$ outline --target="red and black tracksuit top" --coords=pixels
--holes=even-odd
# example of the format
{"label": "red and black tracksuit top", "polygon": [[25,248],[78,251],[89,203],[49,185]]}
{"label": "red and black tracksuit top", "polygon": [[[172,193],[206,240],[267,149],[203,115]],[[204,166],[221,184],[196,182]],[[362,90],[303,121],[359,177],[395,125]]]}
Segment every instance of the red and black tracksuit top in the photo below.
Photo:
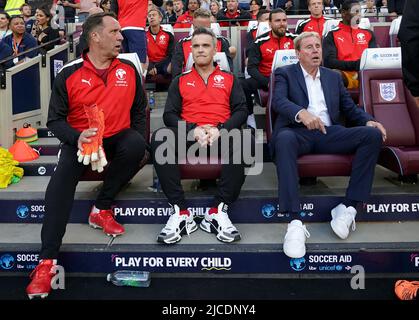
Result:
{"label": "red and black tracksuit top", "polygon": [[[130,29],[137,30],[145,30],[146,24],[146,20],[148,12],[148,0],[113,0],[111,3],[111,11],[116,14],[122,30]],[[159,7],[163,4],[163,0],[153,0],[152,3]]]}
{"label": "red and black tracksuit top", "polygon": [[206,83],[194,67],[188,71],[175,78],[169,87],[167,100],[163,117],[166,127],[177,127],[179,121],[186,121],[188,131],[193,129],[197,126],[209,124],[214,126],[218,126],[222,124],[225,129],[230,130],[234,128],[240,128],[245,123],[248,113],[244,94],[243,90],[235,76],[232,73],[222,70],[217,65]]}
{"label": "red and black tracksuit top", "polygon": [[[187,62],[190,54],[192,50],[191,48],[192,44],[191,45],[192,36],[190,36],[179,40],[175,47],[172,60],[172,75],[177,76],[183,72]],[[226,54],[228,62],[230,66],[230,70],[233,70],[233,62],[230,55],[229,49],[230,45],[227,39],[221,36],[216,36],[217,40],[217,46],[216,48],[217,52],[223,52]]]}
{"label": "red and black tracksuit top", "polygon": [[248,51],[248,61],[247,70],[250,76],[265,86],[268,86],[269,78],[271,72],[274,55],[276,50],[290,49],[294,49],[294,44],[293,40],[297,35],[287,32],[283,37],[277,38],[272,35],[272,31],[270,31],[256,38],[253,44]]}
{"label": "red and black tracksuit top", "polygon": [[110,137],[128,128],[136,130],[147,140],[145,136],[146,122],[146,101],[141,79],[135,66],[129,61],[115,58],[109,67],[105,83],[98,74],[96,69],[84,53],[83,58],[71,62],[63,67],[55,79],[50,99],[47,126],[57,137],[61,142],[76,146],[80,133],[84,130],[89,128],[88,120],[84,110],[84,105],[91,105],[95,104],[104,111],[105,119],[105,125],[104,138]]}
{"label": "red and black tracksuit top", "polygon": [[175,25],[172,27],[177,28],[190,28],[192,24],[193,20],[193,16],[190,12],[189,10],[177,18]]}
{"label": "red and black tracksuit top", "polygon": [[248,25],[248,21],[252,19],[252,18],[249,12],[244,10],[237,10],[233,13],[230,13],[227,8],[219,11],[216,18],[219,23],[221,27],[227,27],[232,23],[240,22],[240,26],[246,26]]}
{"label": "red and black tracksuit top", "polygon": [[355,29],[348,25],[346,25],[340,22],[337,27],[332,29],[323,40],[323,56],[324,66],[329,68],[350,71],[359,71],[360,59],[364,50],[367,48],[375,48],[376,44],[374,35],[371,30],[359,28]]}
{"label": "red and black tracksuit top", "polygon": [[169,63],[172,58],[173,51],[174,47],[174,37],[171,33],[164,30],[160,27],[159,31],[156,35],[152,33],[150,28],[146,31],[147,41],[147,54],[149,61],[156,65],[159,64],[165,65]]}
{"label": "red and black tracksuit top", "polygon": [[303,32],[316,32],[322,37],[325,22],[332,19],[327,17],[321,16],[320,18],[316,18],[312,16],[311,15],[308,19],[304,20],[297,25],[295,32],[296,34],[300,34]]}

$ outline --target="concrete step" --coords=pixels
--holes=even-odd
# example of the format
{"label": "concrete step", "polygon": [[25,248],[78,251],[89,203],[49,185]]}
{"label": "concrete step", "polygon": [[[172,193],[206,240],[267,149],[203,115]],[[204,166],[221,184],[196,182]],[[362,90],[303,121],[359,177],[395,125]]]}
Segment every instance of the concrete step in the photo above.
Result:
{"label": "concrete step", "polygon": [[[310,277],[317,277],[349,274],[356,265],[358,272],[360,266],[369,274],[418,273],[419,269],[419,222],[399,223],[381,222],[383,223],[359,223],[355,232],[346,240],[341,240],[334,235],[329,225],[324,223],[310,223],[306,224],[311,236],[307,241],[307,253],[303,258],[291,259],[283,253],[282,248],[287,224],[236,224],[242,235],[242,240],[228,245],[217,241],[214,234],[209,234],[199,229],[189,236],[184,236],[180,243],[171,246],[156,244],[156,238],[163,225],[127,225],[125,234],[114,239],[107,236],[98,229],[93,230],[86,224],[69,224],[64,238],[59,261],[67,272],[90,273],[102,273],[122,269],[144,270],[161,273],[209,273],[213,276],[220,274],[226,277],[241,274],[268,274],[277,276],[304,275]],[[0,233],[0,256],[3,262],[0,272],[28,272],[36,265],[40,244],[41,224],[10,224],[1,226],[5,231]]]}

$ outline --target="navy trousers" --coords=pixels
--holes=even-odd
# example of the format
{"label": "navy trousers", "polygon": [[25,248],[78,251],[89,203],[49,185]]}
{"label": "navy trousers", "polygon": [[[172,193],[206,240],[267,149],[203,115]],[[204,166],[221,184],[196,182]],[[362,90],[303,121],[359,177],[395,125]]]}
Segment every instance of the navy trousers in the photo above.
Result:
{"label": "navy trousers", "polygon": [[346,198],[352,200],[361,202],[367,200],[370,193],[373,180],[375,167],[382,144],[382,138],[381,133],[378,129],[371,127],[363,126],[348,128],[338,125],[326,126],[327,134],[323,134],[318,130],[309,130],[305,127],[289,128],[282,128],[274,133],[271,143],[271,148],[273,149],[278,179],[279,204],[281,212],[300,212],[299,185],[299,181],[297,161],[298,157],[305,154],[355,154],[352,165],[351,175],[348,187],[346,191]]}

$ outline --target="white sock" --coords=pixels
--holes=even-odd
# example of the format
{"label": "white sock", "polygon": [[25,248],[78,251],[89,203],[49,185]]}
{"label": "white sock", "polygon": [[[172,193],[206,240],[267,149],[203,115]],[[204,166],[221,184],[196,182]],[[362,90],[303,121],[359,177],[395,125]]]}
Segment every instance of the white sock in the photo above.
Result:
{"label": "white sock", "polygon": [[99,209],[94,206],[93,205],[92,212],[93,213],[98,213],[101,211]]}

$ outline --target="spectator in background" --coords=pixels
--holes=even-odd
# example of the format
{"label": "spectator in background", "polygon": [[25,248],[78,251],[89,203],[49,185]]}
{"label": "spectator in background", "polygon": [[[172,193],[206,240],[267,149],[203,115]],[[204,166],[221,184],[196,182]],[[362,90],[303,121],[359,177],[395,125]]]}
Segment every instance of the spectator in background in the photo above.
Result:
{"label": "spectator in background", "polygon": [[25,22],[25,24],[26,32],[31,33],[35,20],[35,19],[32,15],[32,9],[30,5],[26,3],[25,3],[21,6],[20,10]]}
{"label": "spectator in background", "polygon": [[30,34],[25,31],[25,25],[23,17],[19,16],[13,16],[10,20],[9,27],[13,33],[4,38],[3,40],[7,45],[11,47],[13,51],[13,55],[16,57],[13,61],[15,65],[22,62],[27,58],[33,58],[38,54],[38,50],[33,50],[29,52],[18,57],[15,56],[29,49],[37,47],[37,40]]}
{"label": "spectator in background", "polygon": [[320,37],[322,37],[324,24],[329,18],[323,16],[323,0],[308,0],[308,9],[311,14],[310,18],[304,20],[299,23],[296,27],[295,34],[300,34],[305,31],[309,32],[310,31],[314,31],[318,33]]}
{"label": "spectator in background", "polygon": [[148,69],[148,75],[155,76],[158,74],[163,75],[170,73],[170,67],[174,46],[174,37],[171,33],[166,31],[160,26],[163,16],[160,10],[156,7],[152,7],[148,13],[148,19],[149,27],[146,33],[147,37],[147,53],[149,62]]}
{"label": "spectator in background", "polygon": [[190,28],[192,24],[193,19],[193,15],[196,10],[200,8],[200,0],[189,0],[188,7],[188,11],[187,11],[182,15],[178,17],[175,26],[174,24],[174,28]]}
{"label": "spectator in background", "polygon": [[213,17],[216,19],[217,15],[221,8],[220,3],[216,0],[212,0],[210,4],[210,11]]}
{"label": "spectator in background", "polygon": [[274,0],[273,4],[273,8],[280,8],[284,10],[289,10],[293,9],[293,5],[294,5],[292,0]]}
{"label": "spectator in background", "polygon": [[363,16],[367,16],[376,15],[377,11],[375,4],[375,0],[366,0],[365,3],[365,5],[363,7],[362,14]]}
{"label": "spectator in background", "polygon": [[247,26],[250,19],[251,21],[251,16],[249,12],[242,10],[238,9],[238,0],[227,0],[227,8],[223,10],[220,10],[217,16],[217,21],[221,27],[232,26]]}
{"label": "spectator in background", "polygon": [[174,6],[173,1],[169,0],[165,3],[165,7],[164,20],[163,18],[164,23],[170,24],[174,24],[175,23],[177,19],[176,14],[174,11]]}
{"label": "spectator in background", "polygon": [[173,0],[174,10],[176,16],[176,20],[181,16],[183,15],[184,11],[184,4],[182,0]]}
{"label": "spectator in background", "polygon": [[[172,62],[172,76],[174,77],[184,72],[189,56],[191,52],[191,42],[192,36],[189,36],[180,40],[176,45],[173,55]],[[224,52],[226,55],[230,66],[230,70],[233,71],[233,63],[231,55],[236,52],[236,48],[230,46],[229,41],[225,38],[221,36],[216,36],[217,41],[216,46],[216,52]],[[206,28],[210,29],[211,25],[211,15],[209,11],[201,9],[198,9],[194,14],[193,25],[194,29],[199,28]]]}
{"label": "spectator in background", "polygon": [[[74,23],[75,21],[76,9],[80,9],[80,0],[54,0],[54,4],[57,5],[62,6],[64,9],[64,18],[66,23]],[[53,12],[57,11],[54,8]]]}
{"label": "spectator in background", "polygon": [[341,9],[342,21],[326,35],[323,41],[323,52],[324,66],[328,68],[340,70],[345,86],[349,89],[359,88],[358,72],[360,67],[360,61],[363,51],[367,48],[375,48],[376,44],[374,35],[372,31],[358,27],[361,15],[360,10],[360,5],[358,0],[345,0]]}
{"label": "spectator in background", "polygon": [[262,4],[261,0],[251,0],[249,3],[250,9],[249,11],[251,15],[251,19],[254,20],[258,19],[257,18],[258,13],[262,6]]}
{"label": "spectator in background", "polygon": [[111,1],[109,0],[101,0],[100,3],[99,7],[103,10],[103,12],[107,13],[111,12]]}
{"label": "spectator in background", "polygon": [[10,35],[12,32],[9,28],[10,17],[8,13],[4,12],[0,12],[0,41],[8,35]]}
{"label": "spectator in background", "polygon": [[4,9],[11,17],[16,15],[20,15],[21,14],[20,10],[21,6],[25,3],[25,0],[7,0],[6,5]]}
{"label": "spectator in background", "polygon": [[36,16],[36,25],[33,31],[32,35],[37,39],[38,45],[44,44],[56,39],[57,41],[50,43],[43,48],[47,51],[53,49],[55,45],[59,43],[60,38],[58,29],[51,28],[50,24],[51,18],[51,14],[49,8],[45,6],[40,6],[36,11],[35,18]]}

